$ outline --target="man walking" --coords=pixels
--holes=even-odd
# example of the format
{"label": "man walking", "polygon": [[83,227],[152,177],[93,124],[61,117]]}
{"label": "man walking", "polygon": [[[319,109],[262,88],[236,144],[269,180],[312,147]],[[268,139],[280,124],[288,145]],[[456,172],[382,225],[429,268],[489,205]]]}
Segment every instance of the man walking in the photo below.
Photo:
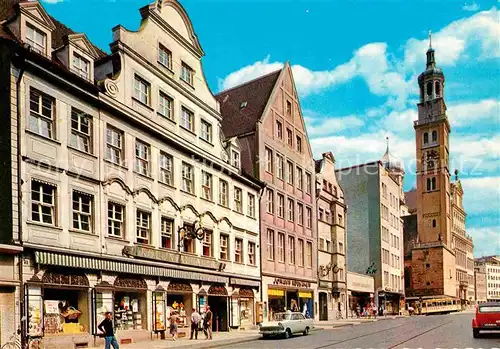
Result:
{"label": "man walking", "polygon": [[201,317],[199,313],[197,312],[195,308],[192,309],[191,320],[191,329],[190,340],[194,339],[193,338],[193,334],[195,335],[195,339],[197,340],[198,332],[198,328]]}
{"label": "man walking", "polygon": [[105,334],[105,349],[110,349],[112,345],[113,349],[119,349],[119,346],[116,338],[114,334],[112,318],[112,313],[110,312],[106,312],[105,315],[105,319],[98,325],[98,329]]}
{"label": "man walking", "polygon": [[213,314],[211,310],[210,311],[210,306],[207,305],[206,310],[204,321],[204,329],[205,335],[207,340],[212,340],[212,326]]}

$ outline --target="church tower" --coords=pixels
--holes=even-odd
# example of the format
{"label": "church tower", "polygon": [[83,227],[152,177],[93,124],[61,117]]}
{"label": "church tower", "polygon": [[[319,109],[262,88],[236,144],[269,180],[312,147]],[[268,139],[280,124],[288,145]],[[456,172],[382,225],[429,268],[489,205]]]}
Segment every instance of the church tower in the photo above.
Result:
{"label": "church tower", "polygon": [[420,90],[420,101],[418,105],[418,120],[413,123],[416,135],[416,154],[417,166],[416,171],[418,228],[419,242],[423,243],[441,241],[447,246],[451,246],[451,215],[450,192],[449,153],[449,143],[450,125],[446,113],[446,105],[444,99],[444,84],[445,80],[443,72],[436,67],[435,52],[431,45],[431,38],[429,34],[429,48],[427,52],[427,59],[426,70],[417,78]]}

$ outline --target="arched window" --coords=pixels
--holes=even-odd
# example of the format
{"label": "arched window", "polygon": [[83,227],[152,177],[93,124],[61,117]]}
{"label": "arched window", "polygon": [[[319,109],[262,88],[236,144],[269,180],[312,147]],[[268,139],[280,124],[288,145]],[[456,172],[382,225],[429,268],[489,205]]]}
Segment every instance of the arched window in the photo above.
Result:
{"label": "arched window", "polygon": [[433,86],[432,82],[428,82],[426,86],[426,90],[427,96],[432,96],[432,92]]}
{"label": "arched window", "polygon": [[436,221],[436,219],[433,219],[432,222],[432,227],[435,228],[437,224]]}
{"label": "arched window", "polygon": [[438,134],[436,130],[435,130],[433,131],[432,132],[432,142],[437,142],[438,140]]}
{"label": "arched window", "polygon": [[439,81],[436,81],[435,84],[435,92],[436,96],[440,96],[441,94],[441,86]]}
{"label": "arched window", "polygon": [[424,145],[428,144],[429,142],[429,135],[426,131],[423,135],[423,141]]}

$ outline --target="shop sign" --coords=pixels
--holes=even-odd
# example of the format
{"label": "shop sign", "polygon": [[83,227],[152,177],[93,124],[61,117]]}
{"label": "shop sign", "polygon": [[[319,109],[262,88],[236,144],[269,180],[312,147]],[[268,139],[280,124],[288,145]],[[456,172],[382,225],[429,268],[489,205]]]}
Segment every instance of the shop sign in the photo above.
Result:
{"label": "shop sign", "polygon": [[308,299],[312,298],[312,293],[310,292],[299,292],[298,295],[299,298],[308,298]]}
{"label": "shop sign", "polygon": [[256,281],[252,280],[237,278],[231,278],[230,280],[230,284],[233,285],[238,285],[254,287],[259,287],[260,285],[260,281]]}
{"label": "shop sign", "polygon": [[308,282],[297,280],[287,279],[279,278],[275,278],[273,284],[276,285],[280,285],[297,287],[310,288],[311,285],[310,282]]}
{"label": "shop sign", "polygon": [[274,289],[268,289],[268,296],[277,296],[281,297],[285,295],[284,290]]}
{"label": "shop sign", "polygon": [[373,293],[374,289],[374,280],[372,276],[363,275],[349,272],[347,274],[347,286],[349,290],[360,292]]}

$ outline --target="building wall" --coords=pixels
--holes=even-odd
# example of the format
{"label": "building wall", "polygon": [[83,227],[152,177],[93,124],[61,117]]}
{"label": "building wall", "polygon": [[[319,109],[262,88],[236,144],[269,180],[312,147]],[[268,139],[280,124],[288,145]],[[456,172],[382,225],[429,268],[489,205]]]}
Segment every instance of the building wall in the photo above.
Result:
{"label": "building wall", "polygon": [[500,263],[489,264],[489,262],[486,266],[486,285],[487,301],[500,301]]}
{"label": "building wall", "polygon": [[479,268],[476,268],[475,273],[475,282],[474,286],[475,292],[475,296],[474,301],[475,299],[476,304],[479,303],[486,302],[487,300],[487,290],[486,275],[484,271],[480,271]]}

